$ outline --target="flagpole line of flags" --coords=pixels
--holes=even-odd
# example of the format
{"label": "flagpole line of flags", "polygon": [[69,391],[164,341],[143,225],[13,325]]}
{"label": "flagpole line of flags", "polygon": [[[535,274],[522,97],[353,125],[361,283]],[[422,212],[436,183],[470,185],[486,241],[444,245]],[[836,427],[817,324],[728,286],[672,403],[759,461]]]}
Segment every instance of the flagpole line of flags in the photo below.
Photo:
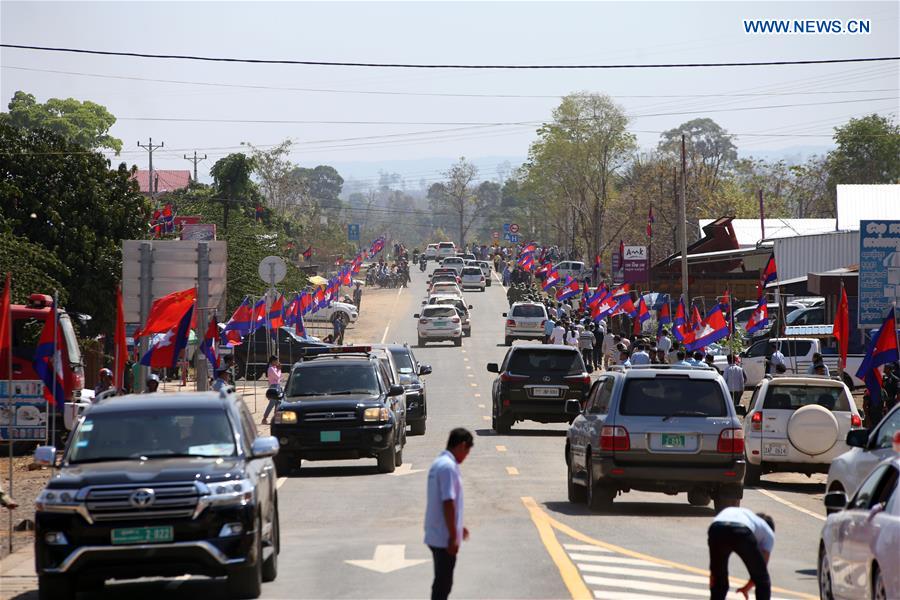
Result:
{"label": "flagpole line of flags", "polygon": [[[313,289],[293,293],[293,298],[288,302],[286,295],[278,292],[269,304],[266,294],[253,303],[250,296],[245,296],[220,333],[216,313],[211,316],[199,347],[214,370],[220,366],[220,358],[217,349],[219,345],[232,346],[241,344],[246,337],[263,328],[272,333],[285,326],[293,327],[298,335],[307,338],[304,316],[328,307],[337,299],[341,286],[351,286],[353,276],[359,273],[364,260],[376,256],[385,246],[384,236],[373,241],[368,249],[362,251],[349,263],[345,262],[340,270],[324,284]],[[155,339],[148,351],[141,357],[140,364],[154,368],[175,368],[182,352],[187,346],[190,330],[196,328],[196,288],[190,288],[161,297],[153,302],[146,324],[135,332],[134,339],[153,334]],[[311,245],[303,254],[307,261],[312,253]]]}

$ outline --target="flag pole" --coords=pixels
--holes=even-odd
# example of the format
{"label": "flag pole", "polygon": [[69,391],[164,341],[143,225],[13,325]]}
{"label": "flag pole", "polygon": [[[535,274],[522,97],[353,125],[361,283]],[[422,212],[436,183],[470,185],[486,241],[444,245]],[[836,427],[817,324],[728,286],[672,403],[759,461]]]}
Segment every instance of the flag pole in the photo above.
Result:
{"label": "flag pole", "polygon": [[[838,350],[838,374],[841,380],[843,380],[843,364],[841,348],[843,343],[839,338],[837,352]],[[841,306],[843,301],[844,291],[844,285],[843,278],[840,279],[840,284],[838,300],[838,310],[841,310]],[[834,333],[834,319],[833,322],[833,327],[832,336]],[[848,311],[849,313],[849,306]]]}

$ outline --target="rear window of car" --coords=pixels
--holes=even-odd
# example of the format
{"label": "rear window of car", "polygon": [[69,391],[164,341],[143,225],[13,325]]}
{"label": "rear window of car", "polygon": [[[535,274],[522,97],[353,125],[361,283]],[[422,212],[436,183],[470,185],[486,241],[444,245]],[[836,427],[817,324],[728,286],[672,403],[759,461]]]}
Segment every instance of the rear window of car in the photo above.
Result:
{"label": "rear window of car", "polygon": [[850,411],[849,399],[843,388],[831,386],[780,385],[771,385],[768,390],[763,404],[763,410],[795,410],[808,405],[819,405],[831,411]]}
{"label": "rear window of car", "polygon": [[534,371],[551,371],[571,373],[582,373],[585,369],[581,356],[577,351],[555,350],[548,350],[539,349],[535,350],[516,350],[510,359],[508,367],[509,372],[524,373]]}
{"label": "rear window of car", "polygon": [[408,351],[404,350],[390,350],[400,374],[411,374],[414,370],[412,359]]}
{"label": "rear window of car", "polygon": [[465,267],[462,272],[463,275],[469,275],[482,276],[481,268],[476,267]]}
{"label": "rear window of car", "polygon": [[545,310],[543,307],[531,305],[514,306],[512,313],[512,317],[526,317],[524,318],[533,317],[533,318],[540,317],[545,317]]}
{"label": "rear window of car", "polygon": [[454,248],[454,244],[451,242],[444,242],[446,243],[441,243],[439,244],[439,248],[447,249],[448,248]]}
{"label": "rear window of car", "polygon": [[453,317],[457,316],[456,309],[451,306],[445,307],[432,307],[424,309],[421,317]]}
{"label": "rear window of car", "polygon": [[639,416],[674,416],[719,417],[728,416],[724,394],[718,381],[693,379],[685,377],[656,377],[651,379],[637,378],[631,379],[626,382],[619,411],[622,415]]}

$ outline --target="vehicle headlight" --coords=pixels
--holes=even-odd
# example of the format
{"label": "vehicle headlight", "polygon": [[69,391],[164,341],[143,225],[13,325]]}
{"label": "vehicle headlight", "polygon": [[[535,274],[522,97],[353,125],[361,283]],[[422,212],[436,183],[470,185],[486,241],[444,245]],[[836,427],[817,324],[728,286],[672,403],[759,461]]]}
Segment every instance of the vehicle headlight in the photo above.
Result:
{"label": "vehicle headlight", "polygon": [[50,488],[42,490],[35,502],[36,509],[42,511],[72,511],[78,504],[76,497],[78,489],[57,489]]}
{"label": "vehicle headlight", "polygon": [[294,424],[298,422],[298,417],[296,412],[292,411],[276,411],[273,417],[272,424]]}
{"label": "vehicle headlight", "polygon": [[240,479],[206,484],[209,494],[201,497],[201,501],[197,506],[204,505],[245,505],[254,501],[255,495],[255,488],[252,482],[247,479]]}
{"label": "vehicle headlight", "polygon": [[385,422],[390,420],[390,413],[388,409],[384,407],[365,408],[363,418],[365,422]]}

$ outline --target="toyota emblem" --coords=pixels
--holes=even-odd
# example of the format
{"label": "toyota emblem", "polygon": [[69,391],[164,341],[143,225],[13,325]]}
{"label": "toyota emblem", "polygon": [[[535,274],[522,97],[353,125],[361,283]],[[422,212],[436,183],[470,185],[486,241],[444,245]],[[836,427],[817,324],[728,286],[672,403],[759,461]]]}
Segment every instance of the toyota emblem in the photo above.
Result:
{"label": "toyota emblem", "polygon": [[155,500],[155,493],[153,489],[149,488],[141,488],[130,494],[129,501],[132,506],[136,508],[146,508],[152,505]]}
{"label": "toyota emblem", "polygon": [[550,376],[544,376],[543,379],[544,382],[550,382],[551,378]]}

